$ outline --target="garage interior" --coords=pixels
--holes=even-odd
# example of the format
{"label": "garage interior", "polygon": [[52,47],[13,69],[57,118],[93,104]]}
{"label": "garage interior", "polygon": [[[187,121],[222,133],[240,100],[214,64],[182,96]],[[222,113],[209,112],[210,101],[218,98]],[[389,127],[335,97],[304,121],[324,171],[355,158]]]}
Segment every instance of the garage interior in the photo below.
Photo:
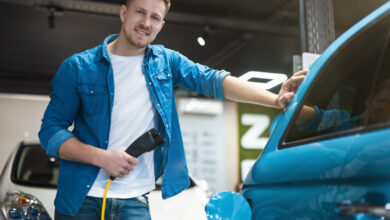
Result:
{"label": "garage interior", "polygon": [[[203,0],[174,0],[166,20],[166,24],[154,43],[179,51],[191,59],[214,68],[230,71],[233,75],[238,76],[248,71],[253,70],[292,74],[292,56],[303,53],[300,36],[300,0],[287,0],[261,1],[245,0],[240,1],[230,0],[217,0],[213,1]],[[0,7],[2,34],[0,35],[3,51],[0,61],[0,92],[7,93],[39,94],[46,95],[50,92],[50,81],[62,61],[73,54],[93,47],[101,43],[106,36],[117,33],[120,27],[120,21],[118,15],[119,8],[123,1],[119,0],[71,0],[0,0]],[[334,27],[336,37],[371,11],[383,4],[386,0],[339,0],[333,2]],[[206,45],[202,47],[197,43],[197,37],[207,35]]]}

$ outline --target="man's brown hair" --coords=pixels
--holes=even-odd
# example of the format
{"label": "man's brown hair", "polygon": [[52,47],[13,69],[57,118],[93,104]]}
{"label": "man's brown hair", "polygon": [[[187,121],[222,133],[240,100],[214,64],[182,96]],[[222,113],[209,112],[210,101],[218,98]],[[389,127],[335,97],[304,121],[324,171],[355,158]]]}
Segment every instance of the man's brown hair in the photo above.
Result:
{"label": "man's brown hair", "polygon": [[[161,0],[164,1],[166,8],[166,10],[165,15],[166,15],[171,5],[171,1],[169,0]],[[128,6],[135,0],[126,0],[125,5]]]}

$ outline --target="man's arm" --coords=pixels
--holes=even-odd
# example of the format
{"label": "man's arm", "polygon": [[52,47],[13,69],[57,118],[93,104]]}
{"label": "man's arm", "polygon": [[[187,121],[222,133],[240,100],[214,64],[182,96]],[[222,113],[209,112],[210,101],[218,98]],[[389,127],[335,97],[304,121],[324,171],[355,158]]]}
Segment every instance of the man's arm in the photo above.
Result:
{"label": "man's arm", "polygon": [[178,86],[186,89],[196,93],[200,93],[206,96],[212,96],[218,100],[224,100],[223,89],[223,82],[226,76],[231,74],[229,72],[212,69],[204,65],[198,64],[200,63],[195,63],[183,55],[176,51],[166,49],[172,73],[173,86]]}
{"label": "man's arm", "polygon": [[235,77],[229,76],[230,73],[223,71],[218,71],[192,61],[178,52],[166,49],[173,74],[173,85],[182,87],[197,93],[201,93],[207,96],[214,96],[215,99],[220,99],[227,98],[235,101],[268,106],[278,108],[285,108],[292,99],[296,90],[304,78],[308,71],[309,70],[303,70],[296,73],[283,84],[278,96],[266,90],[260,88],[252,83],[244,81]]}
{"label": "man's arm", "polygon": [[297,120],[296,119],[295,124],[299,126],[304,124],[310,120],[315,117],[316,111],[314,107],[304,105],[299,113]]}
{"label": "man's arm", "polygon": [[97,166],[103,169],[112,176],[117,177],[122,177],[127,174],[134,169],[134,166],[138,164],[138,160],[125,152],[126,148],[122,147],[109,151],[102,149],[83,143],[76,138],[72,137],[63,142],[60,147],[58,151],[58,156],[62,159],[79,162],[86,163]]}
{"label": "man's arm", "polygon": [[234,101],[247,103],[267,106],[276,108],[280,108],[277,102],[278,95],[263,89],[253,83],[248,82],[233,76],[226,76],[223,82],[223,93],[225,98],[229,99]]}
{"label": "man's arm", "polygon": [[294,95],[296,90],[304,78],[308,71],[309,70],[303,70],[294,74],[291,78],[284,82],[280,91],[279,94],[275,94],[264,89],[260,88],[253,83],[248,82],[235,77],[230,76],[226,76],[223,82],[223,91],[224,97],[235,101],[254,104],[267,106],[277,108],[285,108],[292,99]]}
{"label": "man's arm", "polygon": [[[231,76],[227,76],[223,82],[223,88],[224,96],[227,98],[235,101],[261,105],[277,108],[285,108],[291,101],[294,95],[296,90],[308,72],[308,70],[303,70],[294,74],[291,78],[284,82],[280,91],[279,94],[275,94],[266,90],[260,88],[253,83],[248,83],[248,82]],[[301,110],[295,123],[298,126],[303,124],[313,118],[316,112],[314,108],[309,106],[304,106]]]}

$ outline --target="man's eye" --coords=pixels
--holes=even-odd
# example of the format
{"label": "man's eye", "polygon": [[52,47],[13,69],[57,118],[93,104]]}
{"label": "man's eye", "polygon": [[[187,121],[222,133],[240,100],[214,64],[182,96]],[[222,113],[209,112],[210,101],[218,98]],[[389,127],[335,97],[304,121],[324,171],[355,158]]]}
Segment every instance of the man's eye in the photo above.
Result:
{"label": "man's eye", "polygon": [[160,18],[158,17],[152,17],[152,19],[156,21],[160,21]]}
{"label": "man's eye", "polygon": [[136,13],[141,14],[143,14],[143,11],[139,10],[137,10]]}

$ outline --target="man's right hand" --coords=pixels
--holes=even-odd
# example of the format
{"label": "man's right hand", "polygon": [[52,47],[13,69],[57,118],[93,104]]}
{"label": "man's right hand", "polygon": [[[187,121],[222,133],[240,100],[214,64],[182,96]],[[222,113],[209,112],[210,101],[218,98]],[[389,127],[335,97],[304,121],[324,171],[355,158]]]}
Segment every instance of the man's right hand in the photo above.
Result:
{"label": "man's right hand", "polygon": [[104,156],[102,158],[101,164],[101,168],[105,170],[110,176],[117,177],[122,177],[130,173],[134,168],[134,166],[138,164],[138,159],[130,155],[125,152],[126,148],[122,147],[120,147],[113,150],[109,150],[105,152]]}
{"label": "man's right hand", "polygon": [[112,150],[106,150],[95,147],[81,142],[76,138],[72,137],[63,142],[60,147],[58,151],[58,156],[62,159],[79,162],[91,164],[99,167],[105,170],[110,176],[117,177],[122,177],[128,174],[134,169],[134,166],[138,164],[138,159],[127,154],[124,147],[120,147],[116,149]]}

